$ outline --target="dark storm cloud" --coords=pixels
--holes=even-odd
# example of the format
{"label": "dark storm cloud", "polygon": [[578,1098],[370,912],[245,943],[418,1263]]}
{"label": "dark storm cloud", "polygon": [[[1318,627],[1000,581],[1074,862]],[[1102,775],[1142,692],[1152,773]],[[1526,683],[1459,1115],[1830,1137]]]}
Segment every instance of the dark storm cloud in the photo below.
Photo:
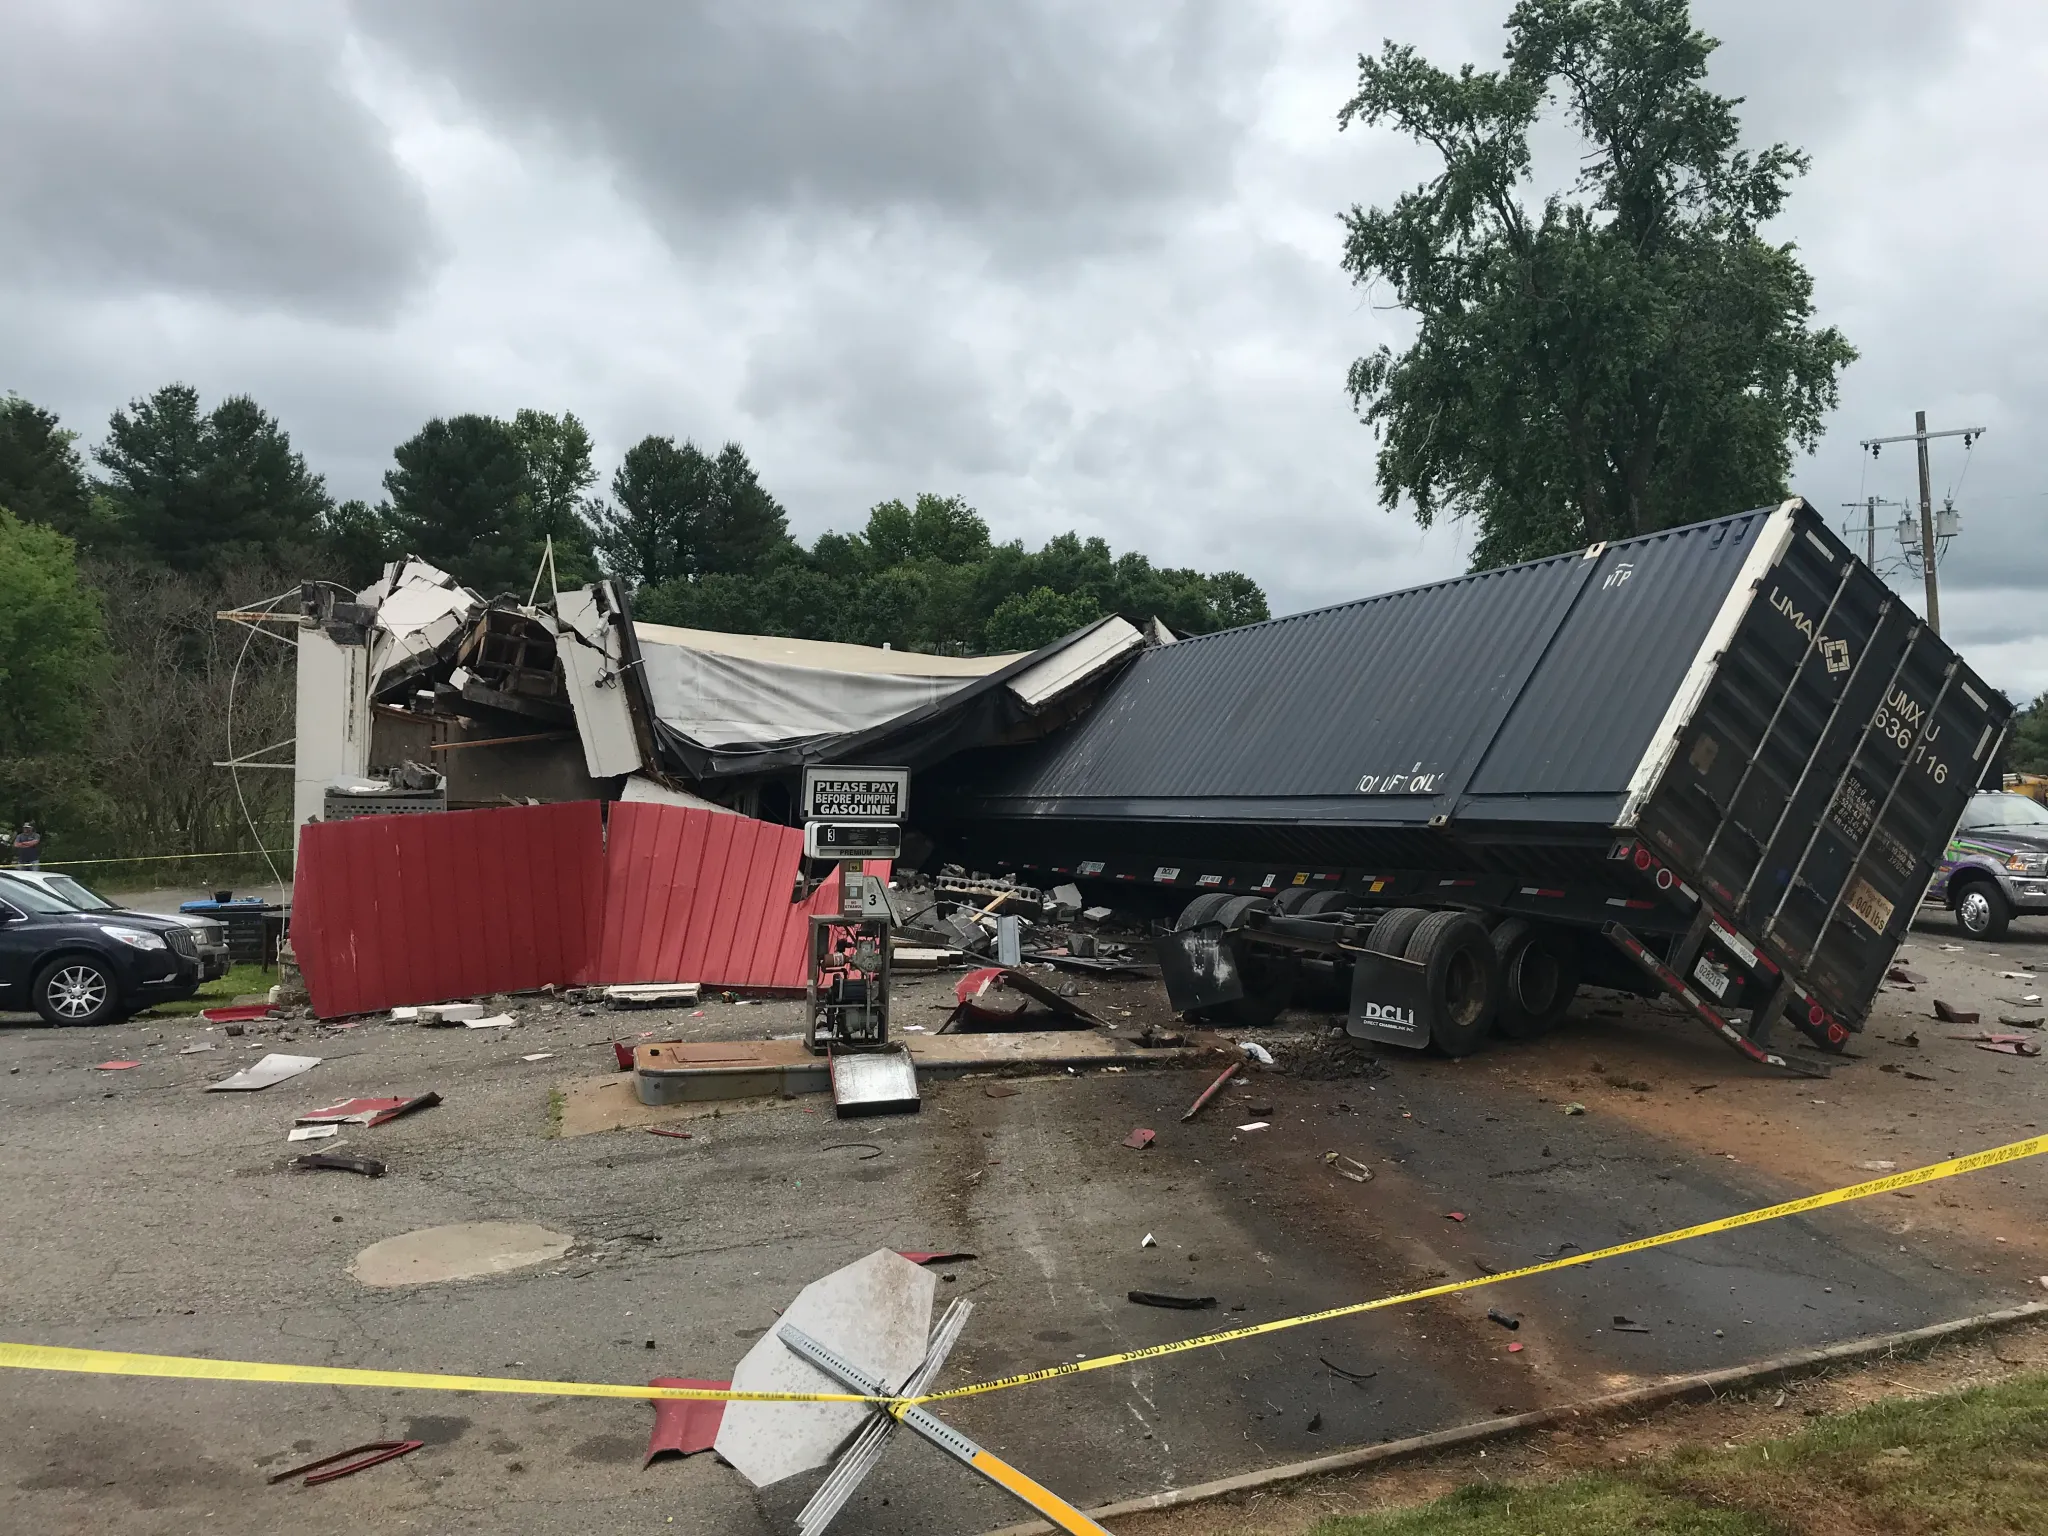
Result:
{"label": "dark storm cloud", "polygon": [[163,292],[209,295],[239,308],[283,307],[349,318],[386,315],[429,266],[433,247],[424,200],[393,158],[383,128],[345,88],[339,74],[343,33],[296,6],[242,16],[206,6],[169,6],[136,4],[9,6],[0,30],[0,223],[8,232],[7,281],[88,295]]}
{"label": "dark storm cloud", "polygon": [[1233,128],[1232,72],[1246,61],[1246,39],[1229,36],[1214,4],[1192,3],[1157,12],[1088,4],[945,5],[916,0],[746,0],[651,5],[628,0],[355,0],[357,24],[413,67],[438,76],[515,136],[545,127],[570,147],[604,155],[688,242],[705,216],[803,205],[864,211],[905,206],[1063,222],[1112,216],[1225,177]]}

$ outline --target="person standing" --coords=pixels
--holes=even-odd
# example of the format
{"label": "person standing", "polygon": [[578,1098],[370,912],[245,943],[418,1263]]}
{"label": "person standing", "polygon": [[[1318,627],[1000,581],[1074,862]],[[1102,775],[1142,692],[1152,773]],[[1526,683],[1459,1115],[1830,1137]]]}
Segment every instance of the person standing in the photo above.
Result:
{"label": "person standing", "polygon": [[31,822],[24,821],[14,835],[12,841],[12,849],[15,866],[32,870],[39,868],[40,852],[42,840],[40,834]]}

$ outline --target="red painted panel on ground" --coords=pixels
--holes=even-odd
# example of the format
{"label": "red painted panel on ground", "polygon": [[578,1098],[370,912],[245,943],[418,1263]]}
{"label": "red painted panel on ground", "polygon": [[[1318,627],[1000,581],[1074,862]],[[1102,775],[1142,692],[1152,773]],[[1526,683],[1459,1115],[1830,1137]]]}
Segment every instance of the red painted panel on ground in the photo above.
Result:
{"label": "red painted panel on ground", "polygon": [[301,834],[292,928],[292,946],[317,1012],[322,1017],[588,980],[593,970],[603,923],[604,837],[597,801],[413,816],[382,816],[309,824]]}
{"label": "red painted panel on ground", "polygon": [[[642,1470],[662,1453],[678,1453],[685,1456],[712,1449],[721,1425],[725,1402],[715,1400],[663,1398],[653,1400],[655,1422]],[[681,1378],[653,1378],[649,1386],[707,1390],[730,1390],[730,1381]]]}
{"label": "red painted panel on ground", "polygon": [[[797,989],[805,984],[808,917],[838,908],[838,878],[835,872],[807,902],[792,902],[804,840],[800,830],[720,812],[621,801],[611,807],[606,854],[603,932],[593,979],[608,983],[694,981],[710,986]],[[886,874],[886,861],[867,865],[872,872]]]}

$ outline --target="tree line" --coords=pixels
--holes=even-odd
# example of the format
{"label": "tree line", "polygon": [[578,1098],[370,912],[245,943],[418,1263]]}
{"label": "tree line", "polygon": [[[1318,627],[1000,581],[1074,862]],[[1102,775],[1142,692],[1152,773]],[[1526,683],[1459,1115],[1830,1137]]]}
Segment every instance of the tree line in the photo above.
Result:
{"label": "tree line", "polygon": [[290,776],[250,770],[235,784],[213,764],[293,736],[293,679],[289,647],[215,621],[214,613],[292,594],[306,578],[364,587],[388,561],[409,554],[431,561],[488,597],[529,595],[551,546],[554,579],[565,588],[607,573],[631,591],[637,616],[655,622],[965,654],[1031,649],[1110,612],[1195,634],[1268,617],[1264,593],[1243,574],[1166,567],[1069,532],[1036,549],[995,539],[985,519],[960,498],[930,494],[878,504],[854,532],[825,532],[806,547],[789,534],[787,514],[735,442],[709,453],[690,441],[652,434],[625,451],[602,495],[590,434],[574,414],[521,409],[508,419],[473,413],[433,419],[395,448],[379,500],[336,499],[275,417],[246,395],[207,404],[192,386],[174,382],[117,409],[90,448],[51,411],[15,394],[0,398],[0,823],[32,818],[54,834],[49,857],[212,850],[286,841]]}

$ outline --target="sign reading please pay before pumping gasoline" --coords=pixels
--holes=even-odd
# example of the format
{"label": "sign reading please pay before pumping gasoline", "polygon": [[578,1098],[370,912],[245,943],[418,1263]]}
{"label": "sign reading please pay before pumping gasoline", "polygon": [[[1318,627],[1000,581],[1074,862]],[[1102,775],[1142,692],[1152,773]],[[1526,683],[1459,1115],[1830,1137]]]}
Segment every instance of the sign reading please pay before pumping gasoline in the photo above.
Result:
{"label": "sign reading please pay before pumping gasoline", "polygon": [[909,769],[859,766],[806,767],[803,786],[803,817],[805,821],[859,822],[902,822],[907,812]]}

